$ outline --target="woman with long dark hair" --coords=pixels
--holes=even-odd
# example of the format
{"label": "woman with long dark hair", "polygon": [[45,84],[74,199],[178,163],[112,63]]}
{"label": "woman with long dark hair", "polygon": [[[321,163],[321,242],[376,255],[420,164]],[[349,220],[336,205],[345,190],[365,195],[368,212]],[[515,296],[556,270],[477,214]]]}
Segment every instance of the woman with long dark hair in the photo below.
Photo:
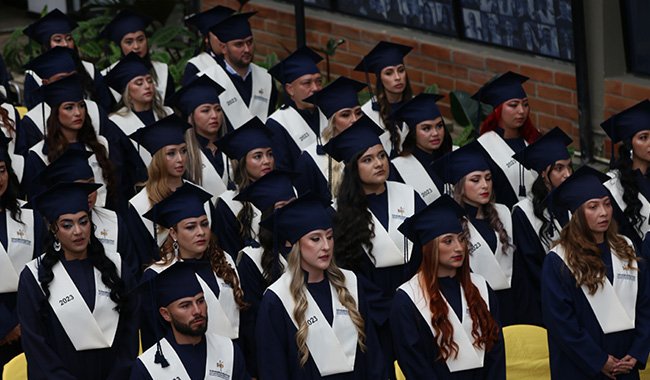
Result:
{"label": "woman with long dark hair", "polygon": [[79,379],[124,379],[128,377],[138,351],[138,331],[134,300],[126,295],[133,282],[127,266],[123,263],[119,254],[104,250],[104,246],[93,234],[93,225],[89,216],[88,195],[96,190],[101,184],[73,183],[60,183],[34,198],[32,204],[47,220],[49,227],[43,255],[27,264],[21,274],[18,290],[18,315],[30,379],[72,378]]}
{"label": "woman with long dark hair", "polygon": [[385,41],[380,41],[362,60],[355,68],[355,71],[365,72],[367,76],[372,71],[376,76],[375,96],[362,106],[362,110],[367,115],[384,131],[380,138],[385,150],[389,153],[391,159],[396,156],[402,151],[404,139],[408,132],[408,127],[401,125],[396,125],[390,117],[392,111],[413,97],[412,91],[403,58],[414,48]]}
{"label": "woman with long dark hair", "polygon": [[555,211],[551,216],[549,194],[573,173],[573,168],[570,154],[566,147],[574,141],[557,126],[514,156],[526,169],[534,170],[538,175],[528,196],[513,207],[513,241],[517,249],[513,263],[513,284],[518,313],[517,322],[543,326],[540,294],[542,264],[554,241],[559,238],[561,229],[569,220],[569,213],[556,206]]}
{"label": "woman with long dark hair", "polygon": [[624,236],[617,234],[616,224],[612,217],[612,206],[608,190],[601,184],[610,178],[599,171],[585,166],[579,169],[551,193],[553,205],[561,205],[572,213],[571,219],[561,232],[559,240],[549,253],[543,265],[541,294],[543,315],[548,334],[551,377],[556,378],[585,379],[639,379],[638,371],[645,366],[650,349],[650,299],[648,295],[648,281],[647,264],[639,258],[633,243]]}
{"label": "woman with long dark hair", "polygon": [[520,200],[526,197],[526,193],[530,190],[536,174],[516,164],[512,156],[540,137],[541,133],[536,128],[530,119],[530,110],[527,94],[521,85],[530,78],[509,71],[485,84],[472,98],[480,102],[490,104],[494,109],[480,128],[480,136],[478,140],[489,156],[489,162],[496,187],[497,202],[504,204],[510,208]]}
{"label": "woman with long dark hair", "polygon": [[[631,107],[612,116],[601,124],[602,129],[610,136],[612,146],[610,166],[612,170],[609,174],[612,178],[604,184],[612,195],[615,212],[614,216],[619,227],[619,231],[639,246],[646,233],[650,230],[650,180],[648,176],[650,165],[650,103],[647,99]],[[614,145],[620,142],[617,158],[614,154]]]}
{"label": "woman with long dark hair", "polygon": [[437,106],[436,102],[445,96],[421,93],[394,111],[392,116],[397,120],[405,122],[409,130],[404,140],[403,149],[399,156],[392,159],[391,161],[396,170],[392,174],[397,181],[413,186],[425,202],[429,204],[443,193],[443,182],[433,170],[431,166],[434,161],[452,150],[452,140],[448,129]]}
{"label": "woman with long dark hair", "polygon": [[[143,59],[149,62],[152,65],[151,74],[156,84],[156,88],[160,96],[163,100],[170,96],[174,91],[174,82],[166,63],[151,60],[150,56],[146,29],[153,22],[153,18],[141,14],[128,9],[121,9],[100,33],[98,37],[107,39],[118,45],[121,53],[120,58],[134,52]],[[112,95],[117,103],[119,102],[122,94],[112,90]],[[109,67],[102,71],[102,75],[106,75],[113,67],[118,62],[114,62]]]}
{"label": "woman with long dark hair", "polygon": [[22,179],[24,167],[24,158],[18,150],[17,138],[18,136],[17,130],[22,130],[22,121],[17,109],[5,98],[4,99],[0,93],[0,130],[4,136],[10,140],[6,149],[6,153],[10,158],[12,171],[17,178],[19,185]]}
{"label": "woman with long dark hair", "polygon": [[370,321],[369,308],[362,285],[355,274],[351,271],[340,269],[333,260],[333,240],[332,221],[325,208],[329,203],[312,194],[307,194],[276,210],[274,214],[262,222],[264,228],[275,231],[292,245],[288,260],[288,270],[274,283],[269,287],[263,298],[256,327],[260,379],[386,379],[388,375],[384,366],[373,325]]}
{"label": "woman with long dark hair", "polygon": [[413,278],[399,287],[392,304],[390,321],[399,364],[407,379],[505,379],[505,351],[499,323],[498,303],[494,294],[484,278],[470,271],[470,259],[464,229],[458,218],[464,218],[465,212],[449,195],[443,195],[422,211],[407,219],[400,228],[412,241],[422,245],[423,249],[422,264]]}
{"label": "woman with long dark hair", "polygon": [[[106,112],[110,112],[111,102],[111,96],[103,82],[103,77],[92,63],[81,60],[71,33],[78,25],[74,20],[56,8],[24,29],[23,33],[36,42],[41,45],[41,53],[57,46],[66,47],[74,51],[73,57],[84,97],[94,101],[102,107]],[[25,75],[24,94],[27,108],[31,109],[43,100],[35,90],[43,84],[41,78],[33,72],[27,71]]]}
{"label": "woman with long dark hair", "polygon": [[496,198],[491,171],[486,161],[486,154],[476,141],[445,155],[434,163],[435,170],[448,183],[453,184],[452,197],[467,211],[468,217],[463,223],[471,256],[470,265],[473,272],[479,274],[485,278],[498,297],[500,308],[500,320],[504,326],[516,323],[516,309],[512,284],[513,258],[516,250],[512,242],[512,221],[509,207],[496,202]]}

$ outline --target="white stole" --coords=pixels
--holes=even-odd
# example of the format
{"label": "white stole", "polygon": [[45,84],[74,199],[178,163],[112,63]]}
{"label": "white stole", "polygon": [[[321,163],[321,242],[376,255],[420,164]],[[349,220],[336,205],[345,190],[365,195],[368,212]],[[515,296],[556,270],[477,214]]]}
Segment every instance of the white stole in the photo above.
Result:
{"label": "white stole", "polygon": [[[214,205],[220,195],[227,191],[226,181],[223,177],[219,175],[216,169],[209,160],[205,153],[201,151],[202,169],[202,186],[212,195],[211,200]],[[224,165],[224,174],[226,174],[226,165]],[[224,161],[229,158],[224,157]]]}
{"label": "white stole", "polygon": [[105,250],[117,253],[118,251],[118,239],[119,233],[117,212],[107,209],[98,207],[94,207],[92,211],[92,222],[96,225],[95,234],[96,238],[103,244]]}
{"label": "white stole", "polygon": [[[480,136],[478,140],[481,145],[486,151],[499,168],[503,171],[506,176],[511,187],[521,201],[525,196],[519,196],[520,172],[520,163],[512,157],[515,153],[505,141],[495,131],[490,131]],[[523,168],[523,178],[527,193],[530,193],[533,184],[537,176],[537,172]]]}
{"label": "white stole", "polygon": [[[624,192],[619,178],[620,172],[616,171],[608,173],[608,175],[613,178],[603,184],[610,192],[618,206],[624,211],[627,206],[623,198],[623,194]],[[638,198],[641,203],[641,208],[639,213],[643,219],[640,228],[635,225],[634,229],[640,238],[644,238],[646,233],[650,230],[650,203],[643,194],[639,191]]]}
{"label": "white stole", "polygon": [[199,73],[205,71],[213,65],[218,65],[217,61],[207,52],[202,52],[196,56],[191,58],[187,63],[194,65],[198,71],[196,72]]}
{"label": "white stole", "polygon": [[84,68],[90,77],[90,78],[94,80],[95,71],[95,67],[91,62],[85,61],[81,60],[83,61],[81,61]]}
{"label": "white stole", "polygon": [[[497,245],[495,253],[491,250],[489,245],[472,223],[468,220],[468,225],[470,234],[469,243],[469,250],[470,256],[469,261],[472,272],[482,275],[494,290],[510,289],[511,285],[512,273],[514,250],[512,246],[508,248],[506,254],[503,253],[503,245],[497,235]],[[496,210],[510,241],[512,241],[512,220],[510,212],[506,205],[496,204],[494,206]]]}
{"label": "white stole", "polygon": [[[12,168],[17,177],[19,182],[23,181],[22,180],[24,168],[24,159],[23,155],[15,154],[16,137],[16,132],[10,132],[8,124],[7,126],[3,125],[2,130],[3,134],[7,137],[12,138],[8,145],[8,149],[7,153],[9,154],[12,164]],[[9,119],[15,122],[14,118],[16,114],[15,109],[10,103],[4,103],[0,106],[7,111]],[[14,125],[14,130],[16,130],[16,125]]]}
{"label": "white stole", "polygon": [[[408,243],[408,251],[405,259],[404,246],[404,236],[398,229],[404,220],[415,213],[415,197],[413,188],[411,186],[396,182],[390,181],[386,181],[386,185],[388,194],[388,214],[389,212],[388,232],[383,226],[377,217],[373,213],[374,232],[375,236],[371,239],[373,247],[374,264],[376,268],[390,267],[404,264],[410,261],[413,245]],[[368,249],[364,246],[366,253],[368,253]]]}
{"label": "white stole", "polygon": [[[638,288],[638,268],[637,263],[633,261],[632,269],[628,267],[627,263],[622,261],[614,252],[613,246],[611,248],[611,255],[614,283],[612,284],[606,277],[603,283],[593,295],[589,294],[589,290],[586,285],[582,285],[581,288],[597,319],[602,330],[606,334],[633,329],[635,328],[635,311]],[[564,246],[558,245],[552,249],[564,262],[568,268]],[[632,242],[626,237],[619,235],[627,241],[628,245],[632,246]]]}
{"label": "white stole", "polygon": [[[533,229],[536,235],[539,236],[539,232],[541,228],[543,223],[540,219],[535,216],[533,206],[531,199],[527,197],[516,204],[515,207],[517,207],[525,214]],[[562,227],[557,219],[558,218],[553,218],[554,235],[555,239],[553,240],[558,240]],[[547,241],[540,239],[539,240],[545,252],[548,253],[549,250],[551,250],[553,241]],[[548,209],[544,209],[544,214],[547,219],[550,220]],[[545,235],[546,231],[543,232]]]}
{"label": "white stole", "polygon": [[[204,334],[206,341],[207,354],[206,357],[205,380],[218,379],[232,379],[234,367],[234,349],[232,341],[225,337],[209,333]],[[154,362],[157,349],[157,345],[153,345],[138,358],[148,371],[152,379],[192,380],[191,379],[181,359],[166,338],[162,338],[160,342],[163,354],[165,358],[168,362],[170,366],[163,368],[161,365]]]}
{"label": "white stole", "polygon": [[[94,310],[91,312],[78,289],[68,273],[62,263],[58,260],[52,268],[54,278],[49,285],[50,294],[48,301],[71,342],[77,351],[95,349],[110,348],[113,344],[119,321],[119,313],[115,310],[116,304],[110,298],[110,289],[102,282],[100,270],[93,268],[95,284],[95,301]],[[115,265],[120,276],[121,274],[121,257],[117,254],[107,251],[106,255]],[[40,259],[34,259],[27,265],[39,285],[38,276],[38,269],[40,265]]]}
{"label": "white stole", "polygon": [[143,224],[149,233],[150,238],[157,236],[156,242],[159,247],[162,244],[169,234],[169,230],[156,224],[155,227],[153,222],[145,218],[144,216],[151,207],[146,189],[147,188],[142,188],[129,202],[134,209],[135,209]]}
{"label": "white stole", "polygon": [[[330,287],[333,315],[333,322],[331,327],[309,291],[304,291],[308,304],[305,313],[305,318],[308,325],[308,334],[305,342],[313,359],[322,377],[340,373],[345,373],[354,371],[358,334],[356,328],[349,315],[349,311],[340,303],[336,290],[330,282]],[[293,315],[293,311],[295,307],[295,301],[290,291],[291,273],[285,272],[277,281],[268,288],[278,296],[296,328],[298,328],[298,324]],[[358,298],[357,279],[353,272],[341,269],[345,277],[345,285],[358,306]]]}
{"label": "white stole", "polygon": [[[483,367],[485,353],[484,348],[476,348],[473,344],[474,339],[472,335],[473,322],[469,314],[469,310],[463,289],[461,285],[461,309],[463,313],[462,323],[451,306],[442,294],[448,309],[448,319],[452,325],[453,329],[453,342],[458,345],[458,354],[457,358],[448,358],[445,362],[450,372],[455,372]],[[420,274],[418,273],[410,280],[398,288],[402,290],[407,294],[429,327],[432,334],[439,344],[441,340],[441,336],[436,336],[436,332],[431,324],[432,320],[432,315],[429,306],[430,300],[426,299],[420,283]],[[487,284],[485,279],[479,275],[471,273],[471,281],[478,289],[489,310],[489,296]]]}
{"label": "white stole", "polygon": [[[380,127],[385,131],[379,137],[385,151],[390,154],[393,144],[391,139],[390,128],[385,126],[382,118],[381,117],[380,113],[372,108],[372,104],[373,98],[364,104],[362,107],[363,112],[368,116]],[[398,153],[402,151],[404,140],[407,135],[409,131],[409,127],[404,123],[402,123],[402,128],[396,127],[398,133],[400,138],[400,142],[397,148]]]}
{"label": "white stole", "polygon": [[[51,107],[43,102],[35,106],[23,116],[32,120],[34,124],[42,135],[45,135],[45,131],[46,123],[51,113]],[[88,99],[84,99],[86,106],[87,115],[91,118],[91,123],[98,137],[100,134],[101,119],[98,105],[93,101]]]}
{"label": "white stole", "polygon": [[427,205],[433,202],[441,195],[433,180],[419,161],[412,155],[395,157],[392,161],[391,161],[403,179],[406,184],[413,186]]}
{"label": "white stole", "polygon": [[[235,219],[239,213],[243,208],[243,203],[239,201],[233,199],[238,193],[232,190],[228,190],[221,194],[219,199],[224,202],[226,206],[230,209]],[[251,238],[257,241],[260,229],[259,224],[261,217],[262,212],[249,202],[252,212],[253,217],[251,223],[251,228],[252,234]]]}
{"label": "white stole", "polygon": [[[24,224],[18,222],[11,218],[8,209],[5,213],[7,229],[7,250],[0,243],[0,293],[16,292],[18,288],[19,275],[26,264],[32,260],[34,245],[34,229],[33,210],[22,209],[21,218]],[[22,206],[24,202],[20,201]]]}
{"label": "white stole", "polygon": [[[303,151],[309,146],[317,143],[318,138],[311,128],[295,108],[289,106],[285,108],[281,108],[274,112],[269,118],[274,120],[280,124],[287,132],[301,151]],[[328,124],[328,121],[324,114],[317,107],[316,109],[319,113],[319,128],[323,131]]]}
{"label": "white stole", "polygon": [[[263,248],[259,247],[253,248],[255,247],[248,246],[239,251],[237,263],[241,262],[241,257],[244,255],[248,256],[254,264],[258,270],[261,275],[264,271],[262,265],[262,260]],[[286,270],[288,268],[288,264],[286,260],[282,254],[279,254],[278,257],[280,262]]]}

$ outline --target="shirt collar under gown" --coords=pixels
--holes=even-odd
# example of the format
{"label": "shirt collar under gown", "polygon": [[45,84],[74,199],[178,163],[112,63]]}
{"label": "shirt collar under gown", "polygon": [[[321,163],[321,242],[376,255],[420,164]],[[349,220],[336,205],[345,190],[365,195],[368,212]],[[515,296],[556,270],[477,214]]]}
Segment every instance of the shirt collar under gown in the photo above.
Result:
{"label": "shirt collar under gown", "polygon": [[[493,253],[496,251],[497,243],[497,237],[495,232],[489,225],[485,219],[477,219],[478,208],[464,202],[464,207],[468,214],[469,219],[476,229],[478,230],[482,237],[488,244]],[[469,239],[472,239],[471,235]]]}
{"label": "shirt collar under gown", "polygon": [[219,175],[223,177],[224,167],[224,163],[223,154],[218,150],[213,154],[211,149],[206,146],[210,143],[210,139],[204,137],[197,133],[195,134],[203,152],[210,162],[214,167]]}

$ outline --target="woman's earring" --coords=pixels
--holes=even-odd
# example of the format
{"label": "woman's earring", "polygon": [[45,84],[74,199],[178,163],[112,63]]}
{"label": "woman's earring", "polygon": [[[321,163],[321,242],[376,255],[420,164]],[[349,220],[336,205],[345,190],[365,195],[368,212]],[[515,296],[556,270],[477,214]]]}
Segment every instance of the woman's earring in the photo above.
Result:
{"label": "woman's earring", "polygon": [[173,247],[175,258],[178,258],[179,256],[179,251],[178,253],[179,246],[176,239],[175,241],[174,239],[173,246]]}
{"label": "woman's earring", "polygon": [[54,238],[56,239],[53,244],[53,247],[55,251],[59,252],[61,249],[61,244],[58,240],[58,239]]}

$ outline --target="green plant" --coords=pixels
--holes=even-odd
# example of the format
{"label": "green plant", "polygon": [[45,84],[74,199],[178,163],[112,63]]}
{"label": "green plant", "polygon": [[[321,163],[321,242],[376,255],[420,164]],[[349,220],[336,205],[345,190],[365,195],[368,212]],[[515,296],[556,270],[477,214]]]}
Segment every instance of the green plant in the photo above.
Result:
{"label": "green plant", "polygon": [[[17,29],[12,33],[10,38],[2,52],[3,58],[8,69],[18,71],[23,71],[22,66],[29,61],[30,57],[34,57],[40,53],[41,46],[36,41],[30,41],[28,37],[22,33],[24,29]],[[47,6],[45,6],[41,13],[41,17],[47,14]]]}
{"label": "green plant", "polygon": [[[471,94],[460,90],[450,91],[450,103],[452,115],[456,123],[464,128],[459,136],[453,141],[453,145],[462,146],[474,140],[476,130],[473,123],[476,119],[479,111],[479,102],[471,98]],[[493,111],[492,107],[488,104],[480,103],[480,116],[482,120]]]}

